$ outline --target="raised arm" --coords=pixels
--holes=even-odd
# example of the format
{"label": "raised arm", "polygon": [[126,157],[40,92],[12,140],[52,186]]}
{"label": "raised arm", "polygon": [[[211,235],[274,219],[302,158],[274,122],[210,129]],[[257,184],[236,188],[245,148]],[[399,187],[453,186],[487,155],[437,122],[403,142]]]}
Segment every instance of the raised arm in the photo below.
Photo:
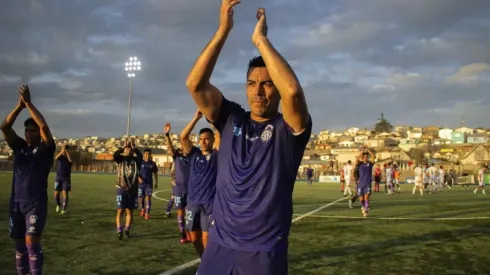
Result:
{"label": "raised arm", "polygon": [[164,133],[167,141],[168,147],[168,151],[173,158],[175,155],[175,147],[173,146],[173,142],[171,137],[170,135],[171,125],[170,123],[166,123],[164,127]]}
{"label": "raised arm", "polygon": [[124,149],[125,148],[119,148],[114,152],[113,156],[113,160],[117,163],[118,163],[122,162],[122,158],[121,154],[123,153]]}
{"label": "raised arm", "polygon": [[50,145],[55,144],[50,130],[48,125],[46,121],[42,115],[39,111],[33,104],[31,101],[30,91],[27,85],[23,85],[19,88],[19,92],[24,103],[31,116],[39,127],[41,138],[43,143]]}
{"label": "raised arm", "polygon": [[14,109],[10,112],[2,123],[0,127],[4,137],[6,141],[12,149],[13,148],[14,148],[17,143],[20,139],[20,138],[13,129],[12,127],[16,119],[20,113],[25,107],[25,105],[20,97],[19,100],[17,104]]}
{"label": "raised arm", "polygon": [[71,154],[68,150],[67,152],[65,147],[65,154],[67,158],[67,160],[71,163],[72,163]]}
{"label": "raised arm", "polygon": [[267,37],[267,26],[265,10],[260,7],[257,12],[257,17],[258,21],[251,39],[260,53],[265,63],[270,76],[281,97],[281,107],[285,121],[292,129],[296,133],[302,133],[307,127],[310,119],[305,97],[299,81],[291,67],[273,46]]}
{"label": "raised arm", "polygon": [[55,160],[57,160],[62,156],[64,155],[64,149],[63,149],[59,152],[58,153],[55,157]]}
{"label": "raised arm", "polygon": [[233,26],[233,7],[238,4],[241,0],[222,0],[220,12],[220,21],[218,29],[210,41],[201,53],[190,72],[186,81],[186,85],[198,107],[206,118],[211,122],[216,122],[218,117],[223,99],[221,92],[216,87],[210,83],[210,78],[214,69],[220,53],[224,45],[229,33]]}
{"label": "raised arm", "polygon": [[193,144],[189,137],[192,131],[197,123],[202,117],[202,113],[199,111],[197,111],[194,117],[183,130],[180,135],[180,138],[182,146],[182,151],[186,154],[190,154],[192,150],[193,146]]}

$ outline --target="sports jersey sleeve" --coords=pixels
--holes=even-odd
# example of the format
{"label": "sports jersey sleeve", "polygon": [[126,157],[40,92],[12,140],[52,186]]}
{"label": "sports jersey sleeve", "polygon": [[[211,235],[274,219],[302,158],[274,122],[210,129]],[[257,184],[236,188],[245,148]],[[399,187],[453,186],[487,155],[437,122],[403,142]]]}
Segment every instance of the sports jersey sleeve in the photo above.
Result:
{"label": "sports jersey sleeve", "polygon": [[312,130],[312,121],[311,116],[309,116],[308,121],[307,127],[300,133],[294,133],[293,129],[284,121],[289,133],[290,133],[289,137],[291,145],[291,147],[293,150],[295,156],[299,155],[303,156],[305,148],[310,138]]}
{"label": "sports jersey sleeve", "polygon": [[[222,133],[224,127],[229,119],[231,119],[234,117],[238,117],[243,116],[244,113],[245,115],[245,111],[240,105],[235,102],[227,100],[223,95],[223,100],[220,109],[219,113],[218,118],[212,125],[221,133]],[[207,121],[211,123],[209,120]]]}

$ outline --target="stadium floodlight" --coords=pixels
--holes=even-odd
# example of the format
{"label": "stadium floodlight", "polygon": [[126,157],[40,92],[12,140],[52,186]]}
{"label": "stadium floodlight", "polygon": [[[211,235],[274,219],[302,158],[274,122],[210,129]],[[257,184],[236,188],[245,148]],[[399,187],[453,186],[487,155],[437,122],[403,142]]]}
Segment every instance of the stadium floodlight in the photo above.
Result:
{"label": "stadium floodlight", "polygon": [[126,72],[129,79],[130,86],[129,93],[128,107],[127,122],[127,129],[126,133],[128,139],[129,138],[131,121],[131,105],[132,101],[133,85],[132,81],[135,77],[137,71],[138,73],[141,69],[141,61],[135,56],[131,57],[129,57],[128,61],[125,62],[125,72]]}

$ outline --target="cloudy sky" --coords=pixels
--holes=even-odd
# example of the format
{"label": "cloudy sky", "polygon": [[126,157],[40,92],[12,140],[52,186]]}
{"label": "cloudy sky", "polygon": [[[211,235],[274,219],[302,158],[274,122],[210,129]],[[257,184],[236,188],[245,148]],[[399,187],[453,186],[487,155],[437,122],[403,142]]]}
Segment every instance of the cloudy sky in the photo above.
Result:
{"label": "cloudy sky", "polygon": [[[220,57],[212,82],[230,99],[245,103],[245,73],[248,60],[258,53],[251,42],[256,7],[264,6],[268,14],[270,39],[292,65],[302,83],[314,122],[314,130],[352,127],[372,127],[382,111],[393,124],[439,125],[448,127],[459,126],[463,115],[469,126],[489,127],[490,93],[490,1],[486,0],[300,0],[244,0],[235,10],[235,26]],[[196,107],[185,87],[185,79],[194,61],[217,27],[220,0],[106,0],[102,1],[64,0],[18,0],[4,2],[0,11],[0,114],[3,118],[15,105],[18,98],[16,87],[23,82],[31,86],[34,102],[45,115],[55,136],[70,137],[123,135],[125,131],[129,81],[124,72],[124,61],[135,54],[143,62],[143,69],[134,82],[133,133],[159,132],[166,121],[172,122],[178,132],[194,113]]]}

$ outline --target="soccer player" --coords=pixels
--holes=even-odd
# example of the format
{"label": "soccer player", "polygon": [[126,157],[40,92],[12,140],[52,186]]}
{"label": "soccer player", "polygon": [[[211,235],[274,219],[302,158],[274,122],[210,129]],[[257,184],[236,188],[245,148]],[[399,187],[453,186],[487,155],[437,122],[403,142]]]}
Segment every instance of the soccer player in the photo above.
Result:
{"label": "soccer player", "polygon": [[167,123],[164,127],[164,133],[166,137],[169,150],[168,151],[173,159],[173,164],[175,179],[175,184],[172,189],[173,189],[173,195],[175,199],[175,204],[177,208],[177,217],[178,225],[180,236],[180,242],[183,244],[187,243],[188,241],[186,237],[185,226],[185,210],[187,206],[187,199],[188,187],[187,185],[189,177],[190,165],[190,160],[187,156],[181,149],[177,149],[173,146],[173,142],[170,136],[171,124]]}
{"label": "soccer player", "polygon": [[[340,169],[340,175],[341,189],[341,193],[344,193],[345,187],[345,179],[344,170],[342,169]],[[344,165],[342,167],[346,165],[346,163],[344,163]]]}
{"label": "soccer player", "polygon": [[353,175],[352,175],[354,183],[355,183],[355,188],[354,193],[348,201],[349,207],[350,208],[352,209],[353,207],[353,203],[356,202],[359,197],[357,191],[359,180],[359,169],[361,162],[362,161],[358,158],[356,159],[358,159],[355,163],[353,171]]}
{"label": "soccer player", "polygon": [[[57,168],[56,177],[54,185],[54,196],[57,204],[56,209],[56,213],[60,213],[60,208],[61,206],[61,215],[66,214],[68,202],[68,194],[71,190],[71,175],[72,161],[68,145],[64,145],[59,153],[54,157],[57,162]],[[62,196],[62,203],[60,197],[60,191]]]}
{"label": "soccer player", "polygon": [[120,241],[123,237],[123,228],[121,225],[121,219],[124,211],[126,215],[125,226],[124,230],[127,238],[130,238],[130,234],[133,218],[133,211],[138,208],[138,184],[140,173],[139,171],[141,166],[143,156],[139,150],[135,147],[134,140],[128,143],[127,140],[124,147],[119,149],[113,154],[113,158],[117,165],[117,181],[116,185],[117,191],[116,195],[117,207],[116,220],[117,234]]}
{"label": "soccer player", "polygon": [[352,196],[351,186],[353,178],[352,176],[353,174],[353,168],[349,159],[347,163],[342,169],[344,172],[345,186],[344,193],[344,197],[348,196],[347,195],[348,192],[350,197],[351,196]]}
{"label": "soccer player", "polygon": [[480,169],[479,169],[477,178],[478,180],[479,185],[478,186],[473,192],[475,194],[477,194],[477,191],[482,190],[482,194],[485,195],[486,195],[485,189],[484,176],[484,175],[486,171],[486,167],[482,164]]}
{"label": "soccer player", "polygon": [[209,228],[211,224],[211,217],[213,210],[213,201],[215,196],[218,154],[217,150],[213,148],[215,139],[213,130],[209,128],[204,128],[199,131],[198,143],[200,148],[194,147],[189,137],[190,134],[197,123],[202,117],[202,113],[198,110],[193,118],[190,122],[183,130],[180,136],[183,152],[187,155],[190,160],[190,166],[188,184],[188,191],[186,215],[186,226],[189,233],[190,240],[193,244],[199,256],[202,257],[203,252],[207,245]]}
{"label": "soccer player", "polygon": [[313,170],[310,166],[308,169],[307,167],[306,173],[307,177],[307,181],[308,185],[312,185],[313,179]]}
{"label": "soccer player", "polygon": [[444,169],[443,166],[440,166],[438,171],[439,173],[438,179],[438,183],[441,189],[447,186],[446,178],[446,174]]}
{"label": "soccer player", "polygon": [[424,176],[424,172],[423,168],[419,165],[415,164],[415,176],[414,181],[415,179],[415,184],[412,193],[412,195],[415,195],[415,193],[417,190],[418,189],[420,193],[421,196],[423,196],[424,192],[424,181],[423,183]]}
{"label": "soccer player", "polygon": [[380,164],[377,164],[374,170],[374,176],[375,186],[374,191],[376,192],[380,192],[380,185],[382,172],[380,166]]}
{"label": "soccer player", "polygon": [[387,167],[385,171],[386,180],[387,188],[387,195],[392,195],[394,190],[393,182],[394,180],[394,171],[392,162],[389,162]]}
{"label": "soccer player", "polygon": [[429,176],[429,185],[431,186],[432,192],[438,191],[438,169],[436,168],[434,163],[432,163],[430,167],[429,167],[427,171]]}
{"label": "soccer player", "polygon": [[[261,55],[252,59],[249,63],[247,72],[246,93],[250,111],[245,111],[240,105],[227,99],[223,95],[209,80],[220,52],[233,25],[233,8],[240,0],[222,0],[219,28],[196,62],[187,79],[187,86],[199,109],[221,134],[221,139],[213,214],[214,224],[211,228],[210,241],[205,251],[198,271],[199,275],[231,274],[278,275],[288,274],[288,238],[291,226],[292,212],[292,195],[298,169],[311,134],[312,122],[301,85],[295,74],[287,62],[272,45],[267,36],[266,14],[263,8],[258,9],[256,15],[258,21],[252,36],[252,41]],[[279,105],[283,113],[279,113]]]}
{"label": "soccer player", "polygon": [[400,181],[400,175],[401,173],[399,167],[398,168],[397,164],[393,164],[394,175],[393,186],[393,190],[396,186],[396,190],[399,192],[401,192]]}
{"label": "soccer player", "polygon": [[362,161],[359,167],[359,181],[357,189],[357,193],[361,204],[361,210],[363,217],[367,217],[369,210],[369,202],[371,190],[373,166],[375,161],[375,155],[365,146],[360,156]]}
{"label": "soccer player", "polygon": [[425,163],[423,168],[423,180],[425,192],[430,192],[429,188],[430,178],[428,169],[429,169],[428,165],[429,164]]}
{"label": "soccer player", "polygon": [[[15,242],[15,254],[17,271],[19,275],[42,275],[43,261],[43,253],[40,242],[47,216],[47,186],[48,176],[53,163],[54,154],[56,147],[50,130],[44,118],[32,102],[29,87],[23,84],[18,91],[20,95],[17,105],[8,115],[0,126],[4,138],[14,153],[14,160],[12,189],[9,207],[9,214],[10,236]],[[23,109],[27,109],[31,117],[24,121],[25,133],[25,139],[20,138],[12,128],[14,122]]]}
{"label": "soccer player", "polygon": [[138,195],[142,209],[141,208],[140,216],[145,218],[145,220],[150,219],[151,203],[151,198],[153,190],[158,188],[158,168],[156,164],[152,159],[152,150],[148,148],[143,151],[143,158],[140,165],[139,175],[138,180],[139,184],[138,189]]}

